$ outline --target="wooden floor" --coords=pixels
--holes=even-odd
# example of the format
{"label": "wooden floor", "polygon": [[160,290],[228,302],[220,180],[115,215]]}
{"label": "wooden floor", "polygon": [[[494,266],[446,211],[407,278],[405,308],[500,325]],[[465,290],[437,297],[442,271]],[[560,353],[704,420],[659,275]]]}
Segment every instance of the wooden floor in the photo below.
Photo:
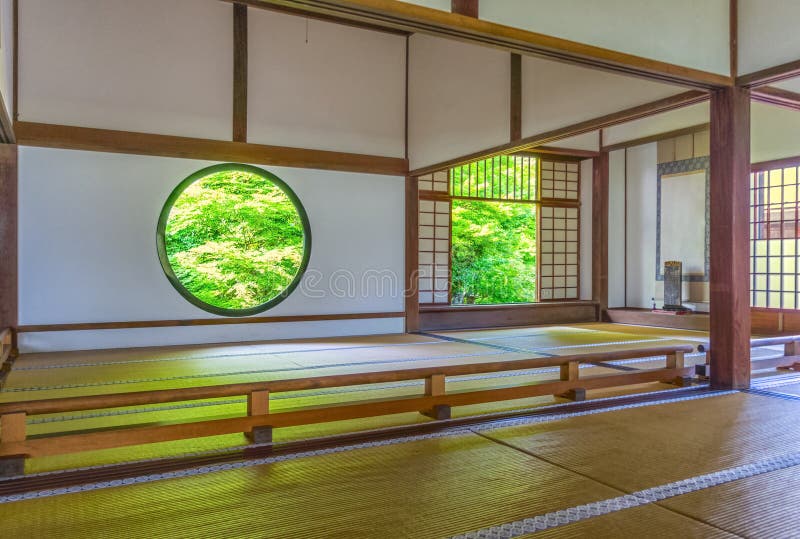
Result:
{"label": "wooden floor", "polygon": [[277,459],[264,458],[185,471],[177,477],[140,477],[118,486],[100,483],[74,493],[40,492],[37,498],[18,501],[0,500],[0,517],[5,537],[351,537],[634,537],[797,537],[800,521],[796,508],[800,498],[800,400],[760,392],[699,393],[694,399],[609,408],[593,412],[522,418],[512,424],[497,421],[438,434],[324,450]]}
{"label": "wooden floor", "polygon": [[[270,380],[319,375],[529,358],[680,344],[697,344],[708,339],[705,333],[607,324],[582,324],[570,326],[529,327],[406,335],[390,335],[255,343],[53,353],[24,355],[17,359],[0,392],[0,402]],[[31,436],[102,429],[122,425],[136,425],[229,417],[245,414],[246,404],[244,397],[203,401],[29,417],[28,430]],[[27,473],[32,473],[188,454],[244,446],[246,440],[239,434],[27,460]],[[419,394],[422,381],[406,382],[273,395],[271,408],[277,410],[360,399]],[[276,430],[277,443],[353,431],[428,422],[428,418],[416,413]],[[558,369],[554,368],[458,377],[447,383],[458,389],[488,388],[554,378]],[[489,412],[499,412],[554,404],[565,400],[549,396],[453,409],[456,417]],[[653,368],[664,362],[635,360],[610,367],[586,365],[581,375],[612,374],[617,369]],[[600,390],[588,393],[591,399],[638,391],[664,390],[673,386],[655,383],[615,390]],[[701,353],[688,356],[687,364],[703,362]]]}

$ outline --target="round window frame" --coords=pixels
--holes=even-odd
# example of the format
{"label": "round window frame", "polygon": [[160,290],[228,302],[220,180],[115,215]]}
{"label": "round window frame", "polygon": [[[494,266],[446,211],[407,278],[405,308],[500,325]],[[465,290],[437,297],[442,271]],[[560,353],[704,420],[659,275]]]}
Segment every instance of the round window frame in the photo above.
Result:
{"label": "round window frame", "polygon": [[[275,307],[287,298],[298,286],[307,268],[310,259],[312,242],[310,222],[304,206],[293,190],[282,180],[274,174],[261,168],[241,163],[226,163],[206,167],[193,173],[180,182],[170,194],[163,206],[158,221],[156,231],[156,249],[161,267],[172,286],[188,301],[197,307],[213,314],[230,317],[244,317],[260,313]],[[176,201],[190,185],[212,174],[227,171],[241,171],[260,176],[272,182],[288,197],[300,217],[303,229],[303,256],[296,274],[292,281],[277,295],[264,303],[244,309],[230,309],[213,305],[202,300],[190,292],[177,277],[169,260],[166,249],[165,232],[170,213]]]}

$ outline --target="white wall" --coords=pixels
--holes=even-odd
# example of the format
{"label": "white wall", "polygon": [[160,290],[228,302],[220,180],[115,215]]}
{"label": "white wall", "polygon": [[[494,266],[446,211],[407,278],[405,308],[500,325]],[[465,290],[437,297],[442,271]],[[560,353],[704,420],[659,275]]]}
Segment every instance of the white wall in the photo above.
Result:
{"label": "white wall", "polygon": [[409,156],[411,170],[433,164],[508,142],[510,127],[509,109],[510,97],[510,53],[493,49],[415,33],[409,41]]}
{"label": "white wall", "polygon": [[625,170],[625,150],[620,150],[609,153],[609,205],[608,228],[608,305],[611,308],[625,306]]}
{"label": "white wall", "polygon": [[682,128],[708,123],[710,119],[710,109],[708,101],[642,119],[611,127],[603,130],[604,144],[609,145],[633,140],[645,137],[657,135]]}
{"label": "white wall", "polygon": [[582,160],[580,167],[580,238],[579,255],[580,265],[579,269],[580,275],[580,283],[579,300],[592,300],[592,193],[593,159]]}
{"label": "white wall", "polygon": [[405,155],[405,72],[406,36],[372,31],[251,8],[248,13],[249,24],[248,73],[248,142],[397,157]]}
{"label": "white wall", "polygon": [[[168,282],[160,266],[155,247],[156,222],[167,196],[182,179],[211,162],[193,160],[21,147],[19,165],[19,259],[20,325],[143,320],[160,320],[216,317],[188,303]],[[402,285],[404,272],[404,178],[302,169],[268,167],[294,189],[307,210],[312,228],[312,250],[307,279],[319,271],[321,298],[307,293],[308,280],[281,304],[261,315],[270,316],[404,311],[401,285],[381,295],[360,285],[365,274],[371,270],[391,272]],[[217,328],[208,325],[198,329],[174,328],[146,332],[127,330],[81,342],[81,346],[107,344],[114,339],[114,346],[137,346],[194,342],[212,342],[224,334],[226,340],[284,337],[292,333],[282,325],[279,330],[255,326]],[[68,347],[75,337],[60,333],[23,335],[23,347],[52,348]],[[357,321],[341,325],[342,331],[402,331],[402,318],[380,322]],[[330,333],[338,323],[319,324],[306,322],[302,331],[306,337]],[[332,279],[344,287],[347,275],[355,275],[356,293],[332,293],[328,287]]]}
{"label": "white wall", "polygon": [[585,134],[572,137],[549,143],[545,146],[551,147],[593,151],[600,151],[599,131],[594,131]]}
{"label": "white wall", "polygon": [[751,162],[755,163],[800,155],[800,112],[766,104],[753,102],[751,106]]}
{"label": "white wall", "polygon": [[800,59],[800,35],[797,31],[797,22],[800,18],[800,3],[795,0],[738,0],[738,66],[739,74],[745,74]]}
{"label": "white wall", "polygon": [[628,181],[627,185],[628,215],[627,234],[628,238],[627,261],[627,307],[651,308],[652,304],[651,298],[655,296],[655,245],[657,218],[656,204],[657,190],[657,143],[650,144],[629,148],[627,154],[627,169]]}
{"label": "white wall", "polygon": [[46,0],[26,0],[19,3],[19,50],[20,120],[229,140],[231,136],[232,66],[232,5],[222,2],[199,2],[195,0],[137,0],[71,0],[65,3]]}
{"label": "white wall", "polygon": [[[576,0],[483,0],[480,5],[480,17],[486,20],[658,60],[724,74],[729,73],[729,0],[672,0],[668,2],[661,0],[608,0],[598,1]],[[763,0],[748,0],[761,6]],[[786,25],[795,19],[786,17]],[[794,0],[784,0],[787,5]]]}
{"label": "white wall", "polygon": [[436,9],[449,12],[451,9],[451,0],[404,0],[406,3],[415,4],[429,8]]}
{"label": "white wall", "polygon": [[13,29],[13,0],[0,0],[0,89],[9,117],[12,117],[13,105],[13,50],[14,46]]}
{"label": "white wall", "polygon": [[566,126],[684,92],[685,88],[605,72],[531,57],[522,57],[522,136],[530,136]]}

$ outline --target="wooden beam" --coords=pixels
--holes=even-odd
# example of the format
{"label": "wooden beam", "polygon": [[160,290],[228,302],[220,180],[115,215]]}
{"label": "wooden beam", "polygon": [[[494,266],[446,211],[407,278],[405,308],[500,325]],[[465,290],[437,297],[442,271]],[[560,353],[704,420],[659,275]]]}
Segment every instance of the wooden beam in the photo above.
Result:
{"label": "wooden beam", "polygon": [[0,145],[0,211],[0,330],[7,328],[16,328],[18,324],[18,186],[17,163],[17,145]]}
{"label": "wooden beam", "polygon": [[143,328],[174,327],[251,324],[301,322],[318,321],[371,319],[384,318],[404,318],[405,312],[369,312],[367,313],[355,313],[275,316],[257,317],[252,316],[244,317],[210,318],[174,320],[153,320],[110,322],[70,323],[66,324],[24,325],[18,328],[19,333],[95,330]]}
{"label": "wooden beam", "polygon": [[739,0],[729,0],[729,64],[730,76],[736,79],[738,72],[738,4]]}
{"label": "wooden beam", "polygon": [[603,146],[601,151],[608,152],[640,145],[680,136],[702,132],[710,129],[710,123],[704,123],[696,125],[648,136],[616,143],[607,146]]}
{"label": "wooden beam", "polygon": [[751,89],[751,99],[754,101],[774,105],[793,110],[800,110],[800,93],[795,92],[771,86],[762,86]]}
{"label": "wooden beam", "polygon": [[771,84],[800,76],[800,60],[795,60],[790,62],[776,66],[757,71],[749,74],[736,77],[736,85],[745,88],[752,88]]}
{"label": "wooden beam", "polygon": [[495,23],[475,18],[404,2],[381,0],[258,0],[262,3],[283,6],[316,13],[321,13],[391,28],[434,35],[489,46],[516,53],[546,58],[551,60],[596,68],[668,83],[706,89],[717,88],[731,85],[734,81],[731,77],[642,57]]}
{"label": "wooden beam", "polygon": [[711,99],[710,214],[710,299],[711,385],[715,388],[747,388],[750,383],[750,339],[749,256],[750,118],[750,91],[744,88],[728,88],[713,92]]}
{"label": "wooden beam", "polygon": [[15,122],[15,130],[20,145],[131,154],[147,155],[248,163],[255,164],[404,176],[407,171],[407,160],[398,158],[255,144],[133,132],[25,122]]}
{"label": "wooden beam", "polygon": [[416,177],[407,176],[405,187],[405,298],[406,332],[415,332],[420,330],[419,294],[418,278],[419,274],[419,256],[418,251],[419,247],[418,234],[419,199],[418,181]]}
{"label": "wooden beam", "polygon": [[510,83],[510,141],[515,141],[522,138],[522,76],[521,55],[512,53],[510,56],[510,68],[511,72]]}
{"label": "wooden beam", "polygon": [[710,98],[707,92],[692,90],[648,103],[574,124],[561,128],[548,131],[505,144],[445,161],[411,171],[410,174],[418,176],[477,160],[497,155],[504,155],[534,149],[540,146],[545,146],[554,142],[579,135],[621,124],[706,101]]}
{"label": "wooden beam", "polygon": [[479,18],[479,0],[451,0],[451,12],[457,14],[475,18]]}
{"label": "wooden beam", "polygon": [[608,308],[608,222],[609,200],[609,155],[606,151],[593,159],[592,197],[592,299],[599,304],[600,321],[606,320],[607,316],[606,312]]}
{"label": "wooden beam", "polygon": [[233,113],[232,117],[233,141],[240,142],[247,142],[247,128],[248,110],[247,106],[248,70],[248,31],[247,6],[242,4],[233,4]]}

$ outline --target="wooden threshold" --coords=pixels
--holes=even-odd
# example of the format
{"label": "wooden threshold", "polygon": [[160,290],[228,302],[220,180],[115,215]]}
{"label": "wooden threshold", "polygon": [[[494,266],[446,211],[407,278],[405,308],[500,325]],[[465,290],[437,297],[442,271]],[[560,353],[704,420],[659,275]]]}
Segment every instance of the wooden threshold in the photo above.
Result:
{"label": "wooden threshold", "polygon": [[573,301],[569,302],[554,302],[523,304],[491,305],[421,305],[419,319],[420,329],[424,331],[502,327],[589,322],[598,321],[598,307],[596,302],[588,301]]}
{"label": "wooden threshold", "polygon": [[15,122],[14,127],[19,145],[54,148],[197,159],[267,165],[401,176],[406,176],[407,160],[399,158],[277,146],[176,136],[60,125],[26,122]]}
{"label": "wooden threshold", "polygon": [[710,316],[706,313],[694,313],[683,315],[673,315],[653,312],[647,309],[623,308],[612,308],[607,310],[608,317],[612,323],[626,324],[701,331],[709,331],[709,322]]}

